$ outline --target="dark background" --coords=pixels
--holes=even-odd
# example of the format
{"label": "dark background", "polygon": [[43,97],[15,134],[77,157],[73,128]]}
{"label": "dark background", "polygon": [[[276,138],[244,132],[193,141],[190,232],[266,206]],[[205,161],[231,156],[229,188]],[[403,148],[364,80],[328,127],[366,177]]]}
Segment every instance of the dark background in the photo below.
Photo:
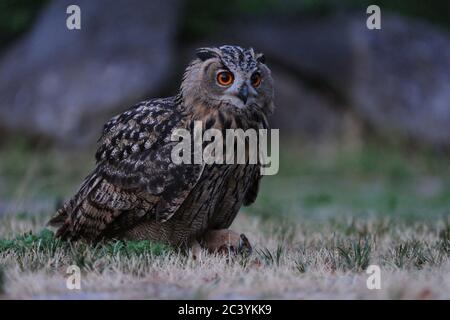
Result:
{"label": "dark background", "polygon": [[[0,212],[41,211],[51,212],[58,203],[72,193],[93,165],[93,153],[103,124],[106,120],[144,98],[172,95],[177,92],[183,70],[194,54],[195,47],[228,44],[250,46],[265,54],[276,83],[276,110],[271,120],[272,127],[281,129],[281,165],[279,175],[266,178],[260,198],[252,210],[261,215],[277,212],[313,215],[328,207],[331,214],[371,211],[392,214],[448,214],[450,201],[449,180],[450,120],[450,11],[447,1],[285,1],[263,0],[227,1],[187,0],[154,1],[134,0],[20,1],[0,0]],[[81,8],[81,30],[70,31],[66,27],[66,7],[77,3]],[[366,9],[371,3],[381,6],[381,30],[368,30]]]}

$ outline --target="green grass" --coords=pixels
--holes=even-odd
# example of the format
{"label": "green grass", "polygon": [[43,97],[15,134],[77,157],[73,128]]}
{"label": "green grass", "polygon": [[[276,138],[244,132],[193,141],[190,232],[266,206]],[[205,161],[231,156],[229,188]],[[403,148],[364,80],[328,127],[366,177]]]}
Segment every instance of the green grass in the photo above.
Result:
{"label": "green grass", "polygon": [[426,265],[439,265],[448,258],[449,253],[448,248],[448,240],[444,242],[439,241],[432,244],[426,242],[415,240],[409,240],[394,247],[388,256],[383,259],[388,262],[392,261],[397,268],[404,269],[415,269],[413,268],[421,269]]}
{"label": "green grass", "polygon": [[[450,272],[450,172],[448,156],[440,156],[424,151],[410,151],[400,148],[372,144],[353,150],[334,148],[326,149],[281,145],[280,171],[277,175],[264,177],[258,199],[252,206],[244,208],[231,228],[246,234],[253,246],[253,254],[230,259],[206,254],[198,261],[164,245],[147,241],[134,242],[114,240],[93,246],[83,243],[72,243],[55,239],[53,232],[44,227],[59,202],[73,193],[94,164],[89,153],[74,153],[42,148],[34,148],[24,141],[3,146],[0,150],[0,209],[2,201],[21,204],[31,202],[28,206],[11,207],[0,214],[0,293],[0,297],[19,298],[66,297],[68,293],[64,286],[67,267],[76,263],[83,272],[83,295],[73,297],[84,298],[96,293],[109,298],[217,298],[225,297],[276,298],[421,298],[431,292],[434,298],[449,298],[450,289],[445,279]],[[383,275],[383,290],[378,293],[365,288],[366,270],[369,264],[379,265]],[[49,206],[38,206],[44,200],[49,201]]]}
{"label": "green grass", "polygon": [[360,239],[351,241],[349,245],[338,246],[337,249],[341,260],[340,262],[345,270],[350,270],[358,272],[364,271],[369,265],[372,247],[371,246],[371,242],[367,239]]}
{"label": "green grass", "polygon": [[269,217],[274,214],[291,216],[330,217],[338,215],[351,216],[391,216],[415,219],[416,217],[432,219],[437,216],[450,215],[450,170],[448,156],[436,156],[424,151],[408,152],[399,148],[370,145],[354,151],[336,150],[320,152],[313,150],[282,146],[281,151],[280,170],[278,175],[265,177],[263,181],[260,195],[256,205],[250,208],[249,212]]}
{"label": "green grass", "polygon": [[[423,287],[431,286],[437,298],[448,298],[448,288],[443,280],[450,273],[450,263],[448,229],[448,217],[432,220],[419,220],[411,221],[360,217],[351,219],[341,217],[319,220],[311,218],[305,218],[295,222],[291,219],[265,219],[241,214],[232,229],[243,232],[248,236],[254,248],[253,254],[229,258],[203,253],[201,260],[194,260],[189,256],[160,244],[147,241],[132,242],[115,240],[93,246],[83,243],[70,243],[54,238],[53,232],[41,228],[45,223],[45,215],[39,215],[35,219],[23,217],[18,221],[13,215],[0,216],[0,234],[5,234],[4,229],[17,236],[0,239],[0,284],[5,298],[41,298],[50,295],[62,298],[71,293],[64,286],[67,266],[76,265],[82,270],[84,294],[94,294],[98,292],[112,298],[215,298],[225,295],[243,294],[246,298],[298,298],[305,294],[310,298],[345,298],[349,294],[365,298],[376,298],[375,293],[365,288],[366,270],[371,263],[380,266],[384,277],[381,297],[408,298],[410,293],[419,296]],[[404,281],[415,284],[413,288],[403,286]]]}
{"label": "green grass", "polygon": [[278,244],[276,248],[272,251],[265,247],[257,250],[256,251],[257,254],[260,258],[266,265],[271,266],[273,265],[278,267],[281,263],[281,260],[283,256],[285,250],[282,244]]}
{"label": "green grass", "polygon": [[70,264],[74,264],[81,268],[91,270],[94,266],[96,261],[105,257],[112,259],[119,259],[124,258],[129,259],[146,255],[153,258],[174,252],[171,248],[161,243],[156,243],[148,241],[130,241],[114,240],[98,244],[94,246],[83,243],[73,243],[62,241],[54,236],[53,232],[47,229],[44,229],[38,233],[27,232],[17,236],[12,239],[0,239],[0,255],[10,256],[14,256],[16,261],[22,270],[37,270],[48,265],[48,261],[44,259],[40,264],[36,263],[30,266],[30,257],[37,256],[41,254],[48,257],[50,259],[54,258],[57,253]]}

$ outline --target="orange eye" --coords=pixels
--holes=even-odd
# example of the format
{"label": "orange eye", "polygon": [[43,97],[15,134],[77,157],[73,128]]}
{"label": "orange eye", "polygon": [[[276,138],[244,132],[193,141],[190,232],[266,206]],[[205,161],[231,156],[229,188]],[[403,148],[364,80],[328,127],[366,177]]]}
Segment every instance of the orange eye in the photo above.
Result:
{"label": "orange eye", "polygon": [[232,73],[228,71],[222,71],[217,74],[217,81],[220,85],[224,86],[228,86],[231,85],[234,79],[234,77]]}
{"label": "orange eye", "polygon": [[261,75],[257,72],[255,72],[251,77],[251,82],[254,87],[258,87],[260,85],[261,81]]}

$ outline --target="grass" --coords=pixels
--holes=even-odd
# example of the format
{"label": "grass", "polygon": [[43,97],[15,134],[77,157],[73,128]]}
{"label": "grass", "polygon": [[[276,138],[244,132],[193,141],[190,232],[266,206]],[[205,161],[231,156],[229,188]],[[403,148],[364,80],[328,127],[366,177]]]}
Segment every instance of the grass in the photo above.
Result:
{"label": "grass", "polygon": [[[253,255],[232,258],[205,254],[196,260],[164,245],[147,241],[129,242],[115,240],[92,246],[81,243],[69,243],[55,239],[52,231],[44,228],[58,201],[72,194],[92,164],[92,160],[84,155],[34,149],[25,144],[14,144],[0,149],[0,298],[102,299],[107,298],[169,298],[196,299],[213,298],[236,299],[270,298],[373,299],[450,298],[450,170],[447,157],[439,157],[423,152],[406,152],[397,148],[366,146],[357,151],[324,150],[290,147],[282,156],[279,175],[264,178],[259,198],[254,205],[243,209],[231,228],[247,235],[254,248]],[[381,267],[381,290],[368,290],[366,268],[373,263]],[[66,289],[67,268],[74,263],[81,269],[81,290]]]}
{"label": "grass", "polygon": [[360,239],[351,241],[349,245],[338,246],[337,249],[339,254],[340,260],[340,264],[342,264],[344,270],[350,270],[354,271],[359,272],[366,270],[369,265],[370,260],[371,256],[372,244],[368,239]]}
{"label": "grass", "polygon": [[[23,234],[19,235],[13,239],[0,239],[0,254],[7,256],[14,256],[17,264],[21,270],[29,270],[33,271],[54,263],[66,263],[69,265],[76,265],[83,270],[91,270],[95,267],[95,262],[106,256],[116,259],[141,257],[147,255],[152,258],[170,253],[171,249],[166,245],[158,243],[153,243],[149,241],[126,242],[118,240],[92,246],[81,243],[74,243],[64,242],[54,237],[54,233],[48,229],[44,229],[37,234],[30,231]],[[52,262],[44,257],[54,257],[57,256],[62,259],[56,262]]]}
{"label": "grass", "polygon": [[[309,219],[292,227],[293,236],[285,237],[284,230],[275,222],[241,214],[234,228],[246,233],[252,241],[256,251],[250,256],[240,256],[230,259],[221,256],[202,254],[201,260],[194,260],[190,257],[164,246],[146,241],[138,242],[113,241],[92,247],[79,243],[72,244],[55,239],[49,230],[21,233],[13,239],[0,241],[0,257],[3,273],[3,297],[8,298],[344,298],[420,298],[425,291],[435,298],[447,298],[450,287],[448,280],[450,269],[448,240],[442,237],[448,225],[448,219],[443,218],[433,221],[401,222],[389,220],[390,229],[385,232],[376,219],[361,218],[354,221],[341,221],[341,228],[336,228],[336,222],[329,220],[319,222]],[[82,276],[82,291],[70,291],[65,286],[67,267],[74,264],[81,268]],[[379,265],[382,271],[382,290],[370,290],[365,287],[367,276],[365,271],[370,264]],[[44,216],[39,220],[21,220],[20,229],[38,230],[44,223]],[[3,216],[3,229],[15,223],[15,216]],[[359,228],[351,227],[351,223],[367,230],[367,235],[362,237]]]}

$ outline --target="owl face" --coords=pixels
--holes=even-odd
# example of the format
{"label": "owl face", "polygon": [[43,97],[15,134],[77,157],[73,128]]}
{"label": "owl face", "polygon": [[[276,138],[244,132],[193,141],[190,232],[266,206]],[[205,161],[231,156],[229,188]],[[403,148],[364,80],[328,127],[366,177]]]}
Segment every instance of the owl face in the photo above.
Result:
{"label": "owl face", "polygon": [[197,50],[197,59],[192,63],[185,76],[185,89],[191,89],[190,93],[199,95],[208,105],[219,108],[229,108],[242,109],[250,107],[254,107],[263,109],[272,103],[273,97],[273,81],[269,69],[265,64],[263,55],[254,53],[253,49],[246,49],[236,46],[222,46],[218,48],[201,48]]}

